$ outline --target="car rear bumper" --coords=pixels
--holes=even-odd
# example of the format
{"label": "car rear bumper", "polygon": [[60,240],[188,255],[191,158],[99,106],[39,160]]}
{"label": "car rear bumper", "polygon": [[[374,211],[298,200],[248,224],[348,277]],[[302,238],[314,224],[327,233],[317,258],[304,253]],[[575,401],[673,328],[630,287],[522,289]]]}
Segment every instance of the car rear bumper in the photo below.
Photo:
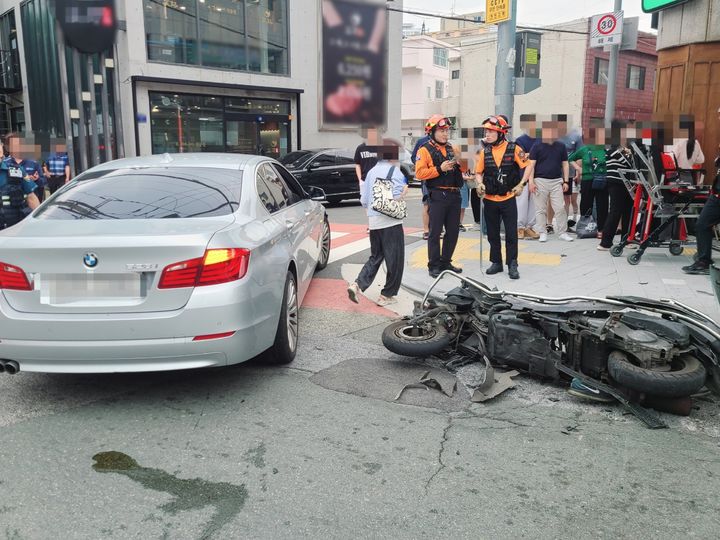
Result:
{"label": "car rear bumper", "polygon": [[243,353],[251,348],[244,346],[255,339],[253,329],[246,329],[228,337],[199,341],[194,341],[190,338],[100,341],[36,341],[3,339],[0,345],[0,359],[17,361],[20,371],[54,373],[108,373],[162,371],[224,366],[248,360],[252,357]]}

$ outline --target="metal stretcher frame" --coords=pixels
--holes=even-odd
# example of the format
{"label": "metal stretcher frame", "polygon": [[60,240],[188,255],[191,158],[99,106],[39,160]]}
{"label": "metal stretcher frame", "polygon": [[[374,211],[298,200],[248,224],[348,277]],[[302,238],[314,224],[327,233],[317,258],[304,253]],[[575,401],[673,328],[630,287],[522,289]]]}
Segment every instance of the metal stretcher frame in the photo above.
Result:
{"label": "metal stretcher frame", "polygon": [[[658,178],[651,159],[635,143],[631,143],[631,148],[635,157],[642,163],[642,168],[626,169],[619,170],[623,182],[633,201],[633,211],[628,234],[622,237],[621,241],[611,249],[611,255],[619,257],[629,243],[638,244],[638,249],[626,258],[631,265],[638,265],[646,249],[650,247],[667,247],[672,255],[681,255],[686,246],[692,245],[687,239],[687,235],[683,219],[697,219],[699,214],[698,210],[705,204],[708,190],[698,189],[696,185],[674,186],[665,184],[665,174]],[[660,235],[675,224],[679,224],[678,232],[669,240],[665,241],[660,240]],[[669,201],[666,196],[674,190],[680,196],[680,202]],[[653,221],[656,217],[660,219],[660,224],[653,228]]]}

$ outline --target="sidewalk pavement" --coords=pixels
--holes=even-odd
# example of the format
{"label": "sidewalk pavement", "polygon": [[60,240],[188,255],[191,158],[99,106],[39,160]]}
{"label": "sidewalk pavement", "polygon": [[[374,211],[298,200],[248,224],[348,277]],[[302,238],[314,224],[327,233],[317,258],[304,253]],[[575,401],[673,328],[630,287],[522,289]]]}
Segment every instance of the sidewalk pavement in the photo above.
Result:
{"label": "sidewalk pavement", "polygon": [[[572,243],[559,240],[557,234],[549,235],[547,243],[540,243],[536,240],[519,240],[518,266],[521,279],[509,280],[506,265],[503,273],[488,276],[484,272],[489,266],[489,243],[483,238],[483,261],[480,260],[480,231],[473,229],[461,233],[452,263],[463,268],[463,274],[492,287],[500,289],[555,297],[577,295],[603,297],[613,295],[631,295],[656,299],[667,298],[682,302],[709,315],[720,323],[720,305],[715,297],[709,277],[683,274],[681,267],[692,263],[693,248],[686,248],[681,256],[672,256],[667,249],[653,248],[647,250],[637,266],[630,265],[626,259],[627,255],[634,252],[626,249],[622,257],[617,258],[596,249],[600,241],[593,239],[575,239]],[[422,240],[420,232],[415,234],[419,241],[406,245],[406,265],[403,278],[403,288],[412,293],[423,295],[434,281],[427,272],[427,242]],[[438,285],[437,291],[444,292],[456,286],[459,281],[445,277]]]}

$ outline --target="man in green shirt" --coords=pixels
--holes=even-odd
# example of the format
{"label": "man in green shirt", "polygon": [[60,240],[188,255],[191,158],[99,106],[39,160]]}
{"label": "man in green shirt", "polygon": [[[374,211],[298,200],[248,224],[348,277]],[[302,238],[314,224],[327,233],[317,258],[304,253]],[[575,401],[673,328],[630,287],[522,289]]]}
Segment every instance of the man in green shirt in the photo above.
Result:
{"label": "man in green shirt", "polygon": [[594,143],[583,147],[575,151],[568,157],[574,168],[581,173],[580,191],[581,195],[580,210],[582,216],[591,215],[593,210],[593,205],[596,206],[598,230],[601,232],[608,214],[608,204],[609,200],[607,188],[605,157],[605,129],[600,126],[592,126],[590,130],[590,138]]}

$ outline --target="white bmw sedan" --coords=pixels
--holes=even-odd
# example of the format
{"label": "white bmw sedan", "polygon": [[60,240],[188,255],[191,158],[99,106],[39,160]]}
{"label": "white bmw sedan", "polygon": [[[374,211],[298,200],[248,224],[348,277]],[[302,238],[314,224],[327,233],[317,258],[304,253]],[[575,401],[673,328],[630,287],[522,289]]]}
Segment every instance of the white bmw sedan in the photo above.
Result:
{"label": "white bmw sedan", "polygon": [[205,153],[164,155],[117,160],[90,169],[63,187],[20,224],[0,232],[0,369],[12,374],[19,371],[69,373],[136,372],[223,366],[242,362],[264,352],[268,362],[287,363],[294,359],[298,340],[298,312],[315,270],[328,264],[331,233],[319,189],[307,194],[290,173],[274,160],[256,156]]}

